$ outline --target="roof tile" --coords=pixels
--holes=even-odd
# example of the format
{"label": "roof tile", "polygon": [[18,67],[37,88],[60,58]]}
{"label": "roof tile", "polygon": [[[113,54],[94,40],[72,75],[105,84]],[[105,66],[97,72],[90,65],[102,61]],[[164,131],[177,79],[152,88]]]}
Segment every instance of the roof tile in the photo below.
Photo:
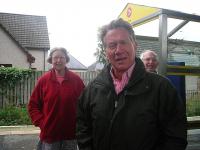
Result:
{"label": "roof tile", "polygon": [[48,32],[47,25],[46,17],[44,16],[24,15],[20,14],[0,13],[0,22],[6,29],[13,37],[17,41],[24,47],[27,48],[36,48],[49,49],[50,47]]}

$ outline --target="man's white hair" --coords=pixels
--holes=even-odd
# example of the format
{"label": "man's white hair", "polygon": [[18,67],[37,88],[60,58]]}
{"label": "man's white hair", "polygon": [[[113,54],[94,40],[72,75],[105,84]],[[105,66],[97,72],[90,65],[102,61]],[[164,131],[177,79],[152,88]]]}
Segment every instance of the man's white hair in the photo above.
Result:
{"label": "man's white hair", "polygon": [[140,54],[140,59],[143,60],[144,56],[144,54],[148,52],[152,53],[155,57],[158,62],[158,57],[157,53],[152,50],[146,50],[144,51]]}

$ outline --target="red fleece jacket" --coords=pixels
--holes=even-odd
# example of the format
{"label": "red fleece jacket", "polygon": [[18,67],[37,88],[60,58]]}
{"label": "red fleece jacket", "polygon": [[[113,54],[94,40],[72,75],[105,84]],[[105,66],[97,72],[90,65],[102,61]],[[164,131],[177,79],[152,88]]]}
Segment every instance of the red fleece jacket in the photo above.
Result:
{"label": "red fleece jacket", "polygon": [[75,139],[76,114],[76,109],[77,101],[84,87],[83,83],[79,76],[72,72],[66,69],[64,80],[61,85],[56,79],[55,71],[52,69],[41,77],[38,81],[36,85],[30,98],[28,106],[28,110],[33,123],[35,126],[39,126],[41,130],[40,137],[41,140],[50,143],[62,140],[66,140]]}

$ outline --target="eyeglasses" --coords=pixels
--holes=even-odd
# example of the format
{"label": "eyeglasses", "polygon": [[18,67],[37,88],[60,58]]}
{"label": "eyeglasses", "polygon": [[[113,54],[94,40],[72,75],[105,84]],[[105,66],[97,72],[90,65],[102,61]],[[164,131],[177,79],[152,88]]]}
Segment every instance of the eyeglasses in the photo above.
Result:
{"label": "eyeglasses", "polygon": [[147,61],[150,62],[148,61],[157,62],[157,59],[155,58],[145,58],[141,60],[146,61]]}
{"label": "eyeglasses", "polygon": [[64,56],[58,57],[56,56],[51,58],[54,60],[64,60],[66,58]]}
{"label": "eyeglasses", "polygon": [[131,42],[130,39],[124,39],[126,40],[121,40],[117,42],[116,41],[108,43],[106,45],[107,48],[113,51],[116,50],[117,46],[119,45],[124,46]]}

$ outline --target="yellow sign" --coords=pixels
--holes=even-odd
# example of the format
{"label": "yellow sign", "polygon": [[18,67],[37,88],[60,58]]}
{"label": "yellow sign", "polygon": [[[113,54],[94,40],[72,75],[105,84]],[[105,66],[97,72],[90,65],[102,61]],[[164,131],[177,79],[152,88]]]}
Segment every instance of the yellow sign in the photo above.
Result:
{"label": "yellow sign", "polygon": [[119,16],[119,18],[123,18],[122,19],[129,22],[130,23],[132,23],[143,18],[152,14],[160,10],[159,8],[151,7],[140,5],[132,4],[128,3],[125,7],[124,9]]}

